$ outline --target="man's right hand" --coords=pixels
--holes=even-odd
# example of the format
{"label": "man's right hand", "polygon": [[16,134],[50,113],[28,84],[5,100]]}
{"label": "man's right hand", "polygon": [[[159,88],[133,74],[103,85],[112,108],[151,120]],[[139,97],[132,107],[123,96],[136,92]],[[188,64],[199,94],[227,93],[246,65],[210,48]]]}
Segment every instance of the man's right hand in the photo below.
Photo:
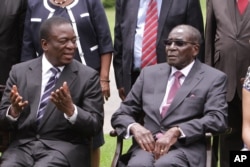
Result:
{"label": "man's right hand", "polygon": [[125,89],[123,87],[118,89],[119,97],[120,97],[123,102],[126,97],[125,93]]}
{"label": "man's right hand", "polygon": [[151,132],[139,124],[137,123],[133,124],[130,129],[131,135],[132,133],[135,139],[142,149],[149,152],[153,152],[154,150],[155,145],[155,141]]}
{"label": "man's right hand", "polygon": [[9,114],[13,117],[15,118],[19,116],[21,112],[28,103],[28,101],[23,101],[23,100],[22,96],[20,96],[18,91],[16,85],[13,85],[12,90],[11,88],[10,98],[11,106]]}

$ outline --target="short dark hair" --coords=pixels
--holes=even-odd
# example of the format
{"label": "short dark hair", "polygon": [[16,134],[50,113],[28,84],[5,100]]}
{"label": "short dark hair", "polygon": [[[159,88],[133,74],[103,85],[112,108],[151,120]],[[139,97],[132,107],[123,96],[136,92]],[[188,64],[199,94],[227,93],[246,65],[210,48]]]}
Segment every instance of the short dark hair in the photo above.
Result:
{"label": "short dark hair", "polygon": [[51,34],[52,27],[56,25],[59,26],[57,25],[67,24],[71,24],[71,22],[67,19],[62,17],[56,16],[54,16],[46,20],[42,23],[40,28],[40,32],[39,37],[40,35],[40,40],[42,39],[49,40],[49,38]]}

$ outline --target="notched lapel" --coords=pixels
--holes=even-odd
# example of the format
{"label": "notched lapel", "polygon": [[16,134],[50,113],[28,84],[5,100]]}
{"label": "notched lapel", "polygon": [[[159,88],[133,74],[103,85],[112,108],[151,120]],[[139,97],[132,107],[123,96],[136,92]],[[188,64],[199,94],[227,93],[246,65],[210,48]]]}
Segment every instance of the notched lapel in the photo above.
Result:
{"label": "notched lapel", "polygon": [[186,78],[184,82],[180,88],[177,92],[175,97],[172,102],[166,114],[165,118],[172,112],[174,112],[175,108],[179,106],[190,93],[191,91],[192,90],[197,86],[204,76],[203,77],[204,72],[200,67],[200,62],[196,62]]}
{"label": "notched lapel", "polygon": [[[67,66],[66,65],[60,76],[54,88],[53,87],[53,91],[61,87],[65,81],[66,81],[70,90],[71,86],[75,79],[77,75],[77,70],[74,66],[73,63],[72,63]],[[45,113],[41,121],[40,125],[38,129],[39,129],[43,126],[46,121],[50,117],[52,113],[57,112],[59,113],[57,114],[62,114],[62,112],[58,111],[57,110],[55,105],[50,101],[49,101],[47,105]]]}

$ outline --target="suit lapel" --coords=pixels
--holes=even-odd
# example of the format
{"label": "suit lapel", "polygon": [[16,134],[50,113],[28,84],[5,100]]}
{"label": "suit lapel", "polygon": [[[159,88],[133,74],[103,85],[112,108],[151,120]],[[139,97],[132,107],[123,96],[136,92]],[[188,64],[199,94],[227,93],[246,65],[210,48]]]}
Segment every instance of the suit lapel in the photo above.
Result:
{"label": "suit lapel", "polygon": [[[64,82],[66,81],[70,89],[72,84],[74,81],[77,75],[77,71],[76,66],[77,66],[74,61],[72,63],[66,66],[65,67],[60,76],[53,90],[53,91],[61,87],[63,83]],[[47,106],[46,109],[45,113],[41,121],[40,125],[38,129],[39,129],[43,126],[46,121],[54,112],[59,112],[54,114],[61,114],[63,113],[57,110],[55,105],[50,101],[49,101]]]}
{"label": "suit lapel", "polygon": [[193,88],[198,84],[203,77],[204,70],[201,70],[201,64],[197,59],[194,65],[190,71],[184,82],[181,87],[176,94],[175,98],[173,100],[171,105],[170,106],[164,119],[170,114],[173,112],[174,112],[175,108],[179,106],[188,95]]}
{"label": "suit lapel", "polygon": [[156,72],[155,76],[154,74],[155,78],[153,80],[155,85],[154,87],[155,91],[154,96],[155,106],[156,110],[155,115],[156,113],[156,118],[159,119],[155,122],[160,122],[161,118],[162,119],[159,109],[164,98],[166,91],[166,87],[171,70],[170,65],[169,67],[166,62],[166,65],[167,66],[162,66],[160,67],[158,72]]}
{"label": "suit lapel", "polygon": [[42,57],[39,57],[38,59],[31,64],[30,65],[27,72],[25,76],[27,81],[27,86],[25,87],[29,88],[27,93],[28,95],[28,101],[29,101],[31,105],[30,108],[31,113],[30,117],[32,120],[36,120],[36,117],[39,103],[41,94],[41,88],[42,70]]}
{"label": "suit lapel", "polygon": [[165,21],[167,20],[167,16],[172,5],[172,1],[174,0],[163,0],[162,3],[160,14],[160,16],[158,21],[158,25],[157,40],[157,46],[158,44],[160,39],[161,39],[160,37],[162,36],[162,32],[165,25]]}

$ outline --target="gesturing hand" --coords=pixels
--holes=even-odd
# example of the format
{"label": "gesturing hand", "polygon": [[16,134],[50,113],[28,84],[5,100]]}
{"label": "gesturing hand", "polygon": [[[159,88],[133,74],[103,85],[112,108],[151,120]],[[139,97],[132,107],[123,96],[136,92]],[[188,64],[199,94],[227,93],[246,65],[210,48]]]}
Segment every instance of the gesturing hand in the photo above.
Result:
{"label": "gesturing hand", "polygon": [[50,97],[52,101],[56,106],[57,108],[68,116],[72,116],[74,112],[74,107],[71,96],[67,83],[68,82],[64,82],[62,86],[58,89],[57,89],[51,93],[51,97]]}
{"label": "gesturing hand", "polygon": [[139,124],[137,123],[133,125],[132,124],[131,130],[130,128],[132,134],[133,134],[135,139],[142,149],[149,152],[153,152],[154,151],[155,141],[154,141],[152,133],[148,130]]}
{"label": "gesturing hand", "polygon": [[17,117],[19,116],[21,112],[28,103],[28,101],[23,101],[23,100],[22,96],[20,96],[16,85],[13,85],[11,90],[10,97],[11,106],[10,111],[10,115],[13,117]]}

